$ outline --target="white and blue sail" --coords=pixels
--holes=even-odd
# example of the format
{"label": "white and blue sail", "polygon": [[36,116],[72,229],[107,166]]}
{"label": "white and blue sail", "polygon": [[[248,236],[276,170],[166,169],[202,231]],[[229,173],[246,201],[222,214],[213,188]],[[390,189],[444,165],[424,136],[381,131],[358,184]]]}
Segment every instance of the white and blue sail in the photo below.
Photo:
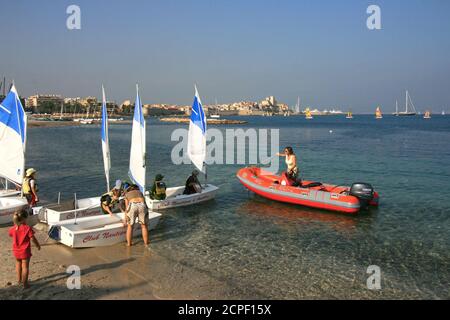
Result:
{"label": "white and blue sail", "polygon": [[105,173],[107,185],[107,190],[110,191],[110,180],[109,175],[110,177],[111,162],[110,157],[109,138],[108,117],[104,87],[102,85],[102,124],[101,129],[102,147],[104,166]]}
{"label": "white and blue sail", "polygon": [[191,161],[198,169],[200,171],[206,174],[206,167],[205,163],[206,155],[206,143],[207,125],[206,118],[198,91],[195,86],[195,94],[194,101],[192,106],[189,129],[188,138],[187,154]]}
{"label": "white and blue sail", "polygon": [[130,155],[129,174],[130,179],[140,188],[141,192],[145,193],[146,175],[146,126],[144,117],[143,113],[142,104],[139,95],[139,89],[137,84],[136,86],[137,94],[135,103],[133,120],[132,129],[132,135]]}
{"label": "white and blue sail", "polygon": [[16,89],[13,84],[9,93],[0,105],[0,176],[16,184],[21,185],[23,180],[25,164],[26,137],[27,131],[27,117]]}

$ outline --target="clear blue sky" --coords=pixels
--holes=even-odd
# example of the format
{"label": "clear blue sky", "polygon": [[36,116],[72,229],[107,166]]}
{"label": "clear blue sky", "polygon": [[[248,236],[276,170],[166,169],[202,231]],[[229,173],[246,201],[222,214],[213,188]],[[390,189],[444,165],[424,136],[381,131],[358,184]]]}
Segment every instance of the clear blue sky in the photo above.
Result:
{"label": "clear blue sky", "polygon": [[[197,83],[204,103],[229,102],[240,100],[258,100],[273,94],[281,101],[293,105],[300,95],[303,106],[352,108],[356,112],[372,112],[378,103],[388,112],[394,109],[396,98],[403,106],[405,88],[409,89],[416,106],[422,110],[429,107],[437,111],[450,106],[450,0],[398,0],[380,1],[348,0],[344,1],[200,0],[139,0],[134,1],[80,0],[63,1],[45,0],[36,1],[14,0],[1,3],[0,14],[2,41],[0,60],[0,75],[14,80],[21,95],[52,93],[70,96],[101,96],[101,83],[105,84],[108,97],[120,103],[125,99],[134,99],[134,84],[139,81],[143,103],[164,103],[191,104],[193,97],[193,84]],[[382,31],[369,31],[366,27],[366,10],[369,4],[378,4],[382,11]],[[66,27],[66,7],[74,3],[81,7],[82,30],[69,32]]]}

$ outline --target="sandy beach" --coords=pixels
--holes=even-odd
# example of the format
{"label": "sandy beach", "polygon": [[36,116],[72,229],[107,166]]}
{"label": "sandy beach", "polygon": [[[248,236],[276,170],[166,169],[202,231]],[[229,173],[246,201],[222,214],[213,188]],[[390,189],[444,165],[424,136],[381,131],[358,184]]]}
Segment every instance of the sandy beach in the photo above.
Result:
{"label": "sandy beach", "polygon": [[[30,267],[30,288],[26,290],[16,284],[15,263],[11,250],[11,241],[8,235],[9,226],[1,226],[0,231],[0,299],[23,300],[33,299],[46,300],[55,299],[59,300],[130,299],[163,300],[172,299],[204,299],[243,298],[236,290],[219,279],[216,279],[181,262],[172,261],[144,247],[142,242],[138,238],[134,247],[128,248],[125,244],[108,247],[77,250],[71,249],[56,243],[52,240],[46,241],[47,237],[41,226],[35,226],[36,236],[43,248],[39,251],[34,247]],[[66,271],[69,265],[78,265],[81,269],[81,290],[69,290],[66,285],[69,275]],[[153,235],[150,240],[157,242],[157,236]]]}

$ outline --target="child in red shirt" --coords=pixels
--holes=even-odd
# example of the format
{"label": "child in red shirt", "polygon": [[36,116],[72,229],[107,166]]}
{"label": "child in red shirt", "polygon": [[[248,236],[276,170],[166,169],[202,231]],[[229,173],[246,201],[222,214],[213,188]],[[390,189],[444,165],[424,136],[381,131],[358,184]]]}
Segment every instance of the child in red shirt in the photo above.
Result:
{"label": "child in red shirt", "polygon": [[26,219],[27,213],[25,209],[14,214],[13,219],[15,225],[9,230],[9,236],[13,238],[13,253],[16,259],[16,270],[18,282],[19,284],[23,284],[23,288],[28,288],[28,284],[29,264],[31,256],[31,240],[35,244],[39,251],[40,249],[40,244],[34,236],[34,232],[32,228],[26,224]]}

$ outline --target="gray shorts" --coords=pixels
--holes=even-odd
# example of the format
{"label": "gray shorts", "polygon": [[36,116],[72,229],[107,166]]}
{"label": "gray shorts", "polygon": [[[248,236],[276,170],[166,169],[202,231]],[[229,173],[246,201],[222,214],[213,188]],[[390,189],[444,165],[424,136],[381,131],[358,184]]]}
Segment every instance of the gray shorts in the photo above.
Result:
{"label": "gray shorts", "polygon": [[145,203],[130,203],[129,206],[128,213],[126,214],[126,218],[127,224],[133,226],[136,220],[137,217],[138,219],[139,224],[143,225],[147,225],[148,221],[148,209]]}

